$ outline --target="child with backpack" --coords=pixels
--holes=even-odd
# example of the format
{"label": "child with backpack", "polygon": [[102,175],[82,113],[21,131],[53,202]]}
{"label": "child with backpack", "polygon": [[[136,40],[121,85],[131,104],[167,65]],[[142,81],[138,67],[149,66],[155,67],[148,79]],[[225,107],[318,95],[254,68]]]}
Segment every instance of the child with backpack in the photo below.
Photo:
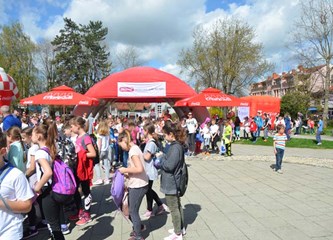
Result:
{"label": "child with backpack", "polygon": [[74,117],[70,122],[73,133],[78,134],[76,141],[77,162],[76,175],[77,181],[77,186],[81,185],[81,187],[84,198],[83,202],[81,201],[81,197],[77,187],[74,198],[77,209],[77,214],[70,216],[69,220],[73,221],[77,221],[75,225],[81,226],[91,222],[90,207],[91,207],[92,199],[90,188],[92,184],[93,174],[93,169],[94,165],[93,158],[96,157],[96,151],[95,151],[91,137],[85,132],[86,122],[82,117]]}
{"label": "child with backpack", "polygon": [[173,226],[174,228],[168,231],[171,235],[163,239],[166,240],[181,240],[184,238],[182,236],[186,234],[184,222],[184,216],[183,209],[181,203],[181,198],[179,190],[180,186],[180,178],[181,172],[180,170],[185,163],[184,150],[183,146],[186,140],[186,133],[184,129],[178,124],[172,123],[168,121],[163,128],[165,140],[169,142],[170,146],[168,151],[164,156],[161,152],[155,155],[161,159],[161,185],[160,189],[165,195],[166,202],[170,210],[172,219]]}
{"label": "child with backpack", "polygon": [[32,142],[38,144],[40,148],[36,151],[35,156],[37,176],[38,181],[34,189],[37,194],[41,195],[43,208],[46,219],[48,223],[51,238],[57,240],[63,240],[65,239],[61,230],[61,224],[65,219],[61,219],[64,205],[71,201],[73,195],[65,195],[65,194],[56,192],[55,184],[58,182],[56,176],[57,176],[56,171],[57,161],[62,161],[57,159],[57,149],[55,140],[57,137],[57,131],[56,124],[51,121],[46,121],[32,129]]}
{"label": "child with backpack", "polygon": [[158,178],[158,174],[157,170],[154,165],[155,154],[160,151],[160,149],[157,144],[159,140],[157,135],[155,132],[155,127],[153,123],[146,123],[143,128],[143,132],[146,138],[147,138],[147,142],[144,149],[143,154],[145,162],[145,168],[149,179],[148,190],[146,194],[147,206],[147,210],[143,217],[145,218],[149,218],[154,215],[153,210],[153,200],[157,203],[158,208],[155,214],[156,215],[162,214],[163,212],[168,211],[168,207],[164,204],[162,202],[160,198],[156,192],[152,189],[153,181]]}
{"label": "child with backpack", "polygon": [[32,199],[34,195],[25,176],[23,172],[18,169],[14,167],[9,163],[5,161],[7,142],[6,136],[4,133],[0,133],[0,220],[0,239],[15,240],[22,239],[23,235],[23,223],[24,217],[21,213],[27,213],[30,211],[32,204]]}
{"label": "child with backpack", "polygon": [[18,126],[13,126],[8,129],[6,133],[7,135],[7,140],[10,145],[9,147],[8,158],[9,163],[21,170],[24,174],[26,170],[26,157],[25,148],[21,138],[21,130]]}
{"label": "child with backpack", "polygon": [[139,209],[143,198],[148,190],[148,177],[145,171],[144,162],[144,157],[142,152],[138,146],[132,141],[131,133],[127,129],[120,133],[118,137],[118,141],[119,145],[123,150],[128,151],[129,155],[128,162],[128,167],[123,167],[119,168],[119,172],[126,175],[128,178],[128,196],[129,218],[132,222],[133,226],[133,232],[130,233],[131,240],[140,240],[144,239],[141,234],[141,232],[144,228],[144,225],[142,225],[139,213]]}

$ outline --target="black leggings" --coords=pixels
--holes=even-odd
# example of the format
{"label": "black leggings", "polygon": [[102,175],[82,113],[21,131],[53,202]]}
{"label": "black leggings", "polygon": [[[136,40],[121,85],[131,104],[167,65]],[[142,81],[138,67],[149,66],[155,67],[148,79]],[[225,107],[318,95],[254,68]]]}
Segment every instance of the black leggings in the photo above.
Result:
{"label": "black leggings", "polygon": [[[91,196],[90,185],[90,180],[85,180],[87,181],[77,181],[77,187],[74,197],[75,204],[78,210],[81,209],[82,209],[88,212],[90,211],[91,202],[91,198],[90,200],[88,199],[92,197]],[[80,184],[81,184],[81,188],[84,196],[84,200],[82,202],[80,194],[78,190]]]}
{"label": "black leggings", "polygon": [[146,194],[147,205],[147,209],[148,211],[152,211],[153,201],[154,200],[158,206],[161,206],[163,204],[160,199],[157,193],[152,189],[153,181],[154,180],[149,180],[148,189],[148,190]]}
{"label": "black leggings", "polygon": [[43,201],[44,212],[46,219],[48,222],[50,229],[51,237],[55,240],[65,240],[65,239],[61,231],[61,226],[60,228],[61,220],[61,215],[63,212],[63,206],[71,201],[73,196],[71,195],[63,195],[55,193],[51,191],[51,192],[44,197],[42,201]]}
{"label": "black leggings", "polygon": [[[39,206],[40,211],[42,219],[43,220],[45,220],[45,216],[44,214],[42,200],[49,192],[47,188],[48,187],[44,187],[44,193],[42,190],[42,194],[39,195],[36,200]],[[37,219],[36,210],[34,204],[32,204],[32,207],[29,213],[28,212],[29,226],[36,226],[37,224]]]}

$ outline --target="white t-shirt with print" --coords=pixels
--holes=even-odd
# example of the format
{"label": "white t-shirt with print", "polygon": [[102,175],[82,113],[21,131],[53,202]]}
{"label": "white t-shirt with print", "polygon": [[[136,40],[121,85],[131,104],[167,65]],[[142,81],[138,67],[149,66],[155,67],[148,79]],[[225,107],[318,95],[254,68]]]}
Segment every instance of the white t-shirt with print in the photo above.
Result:
{"label": "white t-shirt with print", "polygon": [[189,133],[191,134],[196,132],[197,120],[194,118],[190,118],[192,119],[187,119],[186,121],[186,125]]}
{"label": "white t-shirt with print", "polygon": [[[20,200],[24,201],[33,198],[34,195],[25,176],[23,172],[22,172],[16,168],[13,168],[2,181],[0,189],[0,194],[8,201],[13,201]],[[23,215],[15,213],[9,210],[4,210],[0,209],[0,239],[15,240],[22,239],[23,235]]]}
{"label": "white t-shirt with print", "polygon": [[[42,176],[42,171],[44,172],[41,166],[38,162],[39,159],[46,159],[50,166],[51,166],[52,162],[51,156],[44,150],[40,149],[36,151],[35,156],[36,167],[37,181],[41,181],[40,180]],[[52,178],[48,180],[49,184],[52,184]],[[48,186],[47,182],[46,184],[45,182],[44,186]]]}

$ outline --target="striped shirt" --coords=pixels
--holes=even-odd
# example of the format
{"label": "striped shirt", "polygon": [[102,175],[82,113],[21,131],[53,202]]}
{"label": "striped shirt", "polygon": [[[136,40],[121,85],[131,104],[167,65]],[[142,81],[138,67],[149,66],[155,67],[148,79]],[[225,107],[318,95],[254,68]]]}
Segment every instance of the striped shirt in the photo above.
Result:
{"label": "striped shirt", "polygon": [[282,133],[284,134],[280,134],[278,133],[274,135],[273,140],[275,143],[275,147],[281,149],[285,149],[285,142],[287,141],[287,137],[286,134]]}

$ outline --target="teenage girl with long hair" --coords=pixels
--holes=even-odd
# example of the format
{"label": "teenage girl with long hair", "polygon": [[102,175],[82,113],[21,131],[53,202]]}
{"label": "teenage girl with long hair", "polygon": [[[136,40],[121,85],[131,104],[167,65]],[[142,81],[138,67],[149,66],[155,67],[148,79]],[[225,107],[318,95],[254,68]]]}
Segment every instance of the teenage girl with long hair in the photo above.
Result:
{"label": "teenage girl with long hair", "polygon": [[[111,165],[109,157],[110,145],[110,138],[108,121],[106,120],[102,120],[99,124],[97,130],[97,144],[99,152],[100,159],[100,163],[102,164],[104,171],[104,184],[109,184],[110,182],[109,177],[110,179],[110,171]],[[101,177],[101,173],[99,173],[100,178]],[[103,183],[103,181],[100,182]]]}
{"label": "teenage girl with long hair", "polygon": [[[25,174],[28,179],[31,188],[34,189],[35,185],[37,182],[35,155],[39,148],[38,144],[32,143],[32,134],[33,128],[27,127],[21,131],[22,140],[26,147],[28,148],[27,153],[26,171]],[[38,203],[42,219],[42,221],[37,225],[37,218],[35,206],[36,205],[32,204],[31,212],[28,213],[29,227],[23,234],[23,239],[27,239],[34,236],[38,234],[38,230],[47,229],[47,223],[42,206],[42,196],[40,195],[35,199]]]}
{"label": "teenage girl with long hair", "polygon": [[77,180],[77,187],[80,185],[84,196],[83,202],[81,201],[81,197],[77,188],[77,190],[74,196],[74,198],[78,212],[68,218],[73,221],[79,220],[75,224],[80,226],[84,225],[91,221],[90,209],[92,201],[92,198],[90,188],[92,184],[93,174],[93,162],[92,158],[96,156],[95,150],[92,144],[92,140],[85,130],[86,124],[85,120],[81,117],[76,117],[70,120],[72,132],[78,135],[76,142],[76,151],[78,155],[76,173],[75,173]]}
{"label": "teenage girl with long hair", "polygon": [[119,146],[125,151],[128,151],[129,156],[128,161],[128,167],[122,167],[118,169],[122,174],[126,174],[128,176],[129,180],[127,185],[129,194],[128,196],[128,200],[130,219],[133,225],[133,231],[131,234],[131,240],[142,240],[143,238],[141,234],[142,227],[141,220],[139,214],[139,210],[142,200],[148,189],[148,177],[145,171],[144,164],[144,159],[142,151],[140,149],[132,140],[130,132],[127,129],[119,134],[118,139]]}
{"label": "teenage girl with long hair", "polygon": [[40,148],[36,151],[35,155],[37,178],[38,181],[34,189],[36,193],[42,196],[42,203],[45,216],[48,223],[52,239],[59,240],[63,240],[65,239],[62,233],[61,228],[61,222],[63,222],[62,216],[63,206],[72,200],[72,195],[66,195],[58,194],[52,191],[52,177],[53,173],[52,168],[53,162],[57,154],[57,149],[55,140],[57,137],[57,130],[56,125],[53,121],[49,120],[44,123],[34,127],[32,134],[32,142],[38,144]]}
{"label": "teenage girl with long hair", "polygon": [[161,182],[160,189],[165,195],[166,202],[170,210],[174,229],[170,229],[169,232],[171,235],[163,239],[166,240],[181,240],[183,235],[185,234],[184,217],[183,210],[180,197],[177,193],[177,185],[179,185],[180,173],[180,169],[184,161],[184,146],[186,139],[186,133],[184,129],[181,125],[167,121],[163,128],[163,132],[166,140],[170,143],[169,149],[165,155],[161,155],[163,154],[158,152],[157,157],[161,158]]}
{"label": "teenage girl with long hair", "polygon": [[158,207],[156,214],[156,216],[168,210],[167,205],[163,204],[157,193],[152,189],[153,181],[158,178],[158,174],[157,170],[154,165],[154,160],[155,154],[161,150],[157,144],[159,140],[157,135],[155,132],[155,127],[153,123],[146,123],[143,127],[143,131],[144,135],[147,139],[147,141],[143,152],[144,156],[146,170],[149,180],[148,190],[146,194],[147,206],[147,210],[143,217],[148,218],[154,215],[153,212],[153,200],[155,201]]}

